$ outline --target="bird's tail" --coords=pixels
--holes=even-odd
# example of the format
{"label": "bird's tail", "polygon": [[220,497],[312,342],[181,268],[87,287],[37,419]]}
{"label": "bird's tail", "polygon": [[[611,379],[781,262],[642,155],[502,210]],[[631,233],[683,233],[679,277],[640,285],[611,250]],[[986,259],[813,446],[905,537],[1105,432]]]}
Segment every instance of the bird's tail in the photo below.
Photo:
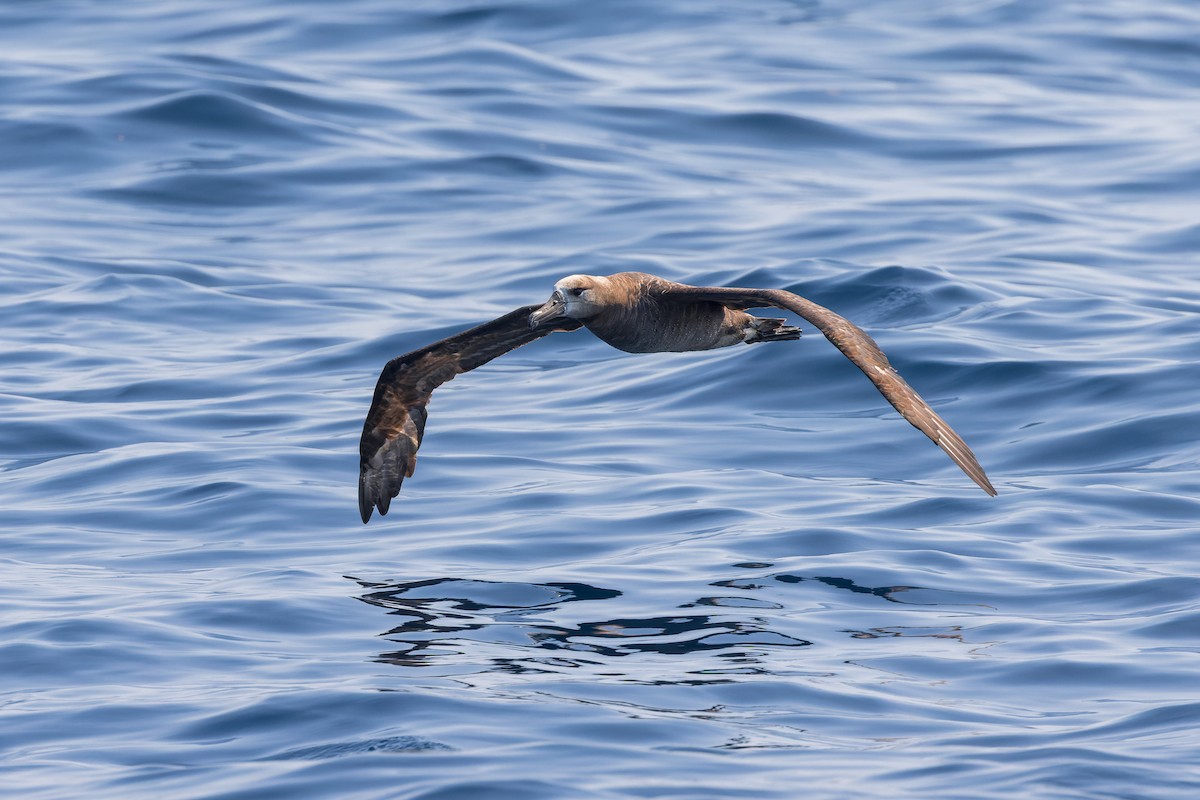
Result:
{"label": "bird's tail", "polygon": [[768,318],[760,318],[754,317],[753,329],[744,341],[748,344],[760,342],[769,342],[795,340],[801,338],[801,330],[797,327],[786,325],[786,319]]}

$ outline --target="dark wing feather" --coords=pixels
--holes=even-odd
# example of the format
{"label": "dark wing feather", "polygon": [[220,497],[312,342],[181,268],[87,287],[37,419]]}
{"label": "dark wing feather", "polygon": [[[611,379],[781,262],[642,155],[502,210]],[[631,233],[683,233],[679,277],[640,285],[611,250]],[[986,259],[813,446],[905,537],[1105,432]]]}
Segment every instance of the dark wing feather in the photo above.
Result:
{"label": "dark wing feather", "polygon": [[434,389],[458,375],[480,366],[501,355],[553,332],[578,328],[579,322],[566,319],[531,330],[528,315],[539,306],[527,306],[515,310],[497,319],[393,359],[384,368],[377,383],[372,404],[364,423],[360,446],[359,506],[363,523],[368,522],[375,507],[383,515],[387,513],[391,499],[398,494],[403,480],[413,474],[417,451],[421,443],[427,416],[426,407]]}
{"label": "dark wing feather", "polygon": [[964,441],[920,396],[898,373],[874,340],[862,329],[827,308],[785,290],[694,287],[675,285],[665,291],[665,296],[678,300],[714,301],[736,309],[774,307],[790,311],[812,323],[851,361],[860,368],[902,416],[931,439],[977,484],[989,495],[995,496],[996,492],[974,454]]}

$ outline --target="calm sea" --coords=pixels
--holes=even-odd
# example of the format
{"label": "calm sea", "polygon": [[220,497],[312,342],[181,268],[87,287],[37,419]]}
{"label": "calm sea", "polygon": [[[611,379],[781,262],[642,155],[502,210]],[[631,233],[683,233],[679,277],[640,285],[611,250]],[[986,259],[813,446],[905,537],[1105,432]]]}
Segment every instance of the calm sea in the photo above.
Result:
{"label": "calm sea", "polygon": [[[33,0],[0,4],[0,796],[26,799],[305,798],[353,799],[710,798],[1195,798],[1200,793],[1200,7],[1189,0],[900,0],[283,2],[279,0]],[[551,336],[457,380],[435,393],[420,465],[387,516],[363,527],[356,508],[357,441],[379,369],[391,357],[547,296],[559,276],[639,270],[690,283],[790,288],[859,322],[975,449],[1001,494],[990,499],[886,405],[863,376],[809,325],[802,341],[691,354],[625,355],[583,332]]]}

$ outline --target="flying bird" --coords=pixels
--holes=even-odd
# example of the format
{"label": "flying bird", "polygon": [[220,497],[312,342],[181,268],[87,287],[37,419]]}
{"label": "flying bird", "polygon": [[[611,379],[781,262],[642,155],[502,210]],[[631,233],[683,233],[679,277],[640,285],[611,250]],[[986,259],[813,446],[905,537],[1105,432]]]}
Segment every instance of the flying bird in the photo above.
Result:
{"label": "flying bird", "polygon": [[830,310],[789,291],[774,289],[695,287],[634,271],[605,276],[571,275],[558,281],[547,303],[518,308],[494,320],[393,359],[382,369],[360,441],[359,507],[364,524],[376,509],[386,514],[404,479],[412,476],[427,417],[427,407],[432,391],[442,384],[497,357],[554,332],[586,328],[611,346],[630,353],[700,351],[740,344],[796,340],[801,332],[783,319],[752,317],[746,309],[771,307],[792,312],[815,326],[874,383],[881,393],[902,416],[932,440],[989,496],[997,494],[970,448],[897,372],[874,340],[858,326]]}

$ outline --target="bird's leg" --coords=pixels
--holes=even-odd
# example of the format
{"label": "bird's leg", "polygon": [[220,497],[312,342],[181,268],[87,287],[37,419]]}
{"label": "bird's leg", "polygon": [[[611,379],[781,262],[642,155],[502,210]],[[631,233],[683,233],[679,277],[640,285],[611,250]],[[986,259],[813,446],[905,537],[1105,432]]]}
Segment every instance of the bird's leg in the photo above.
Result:
{"label": "bird's leg", "polygon": [[745,330],[745,337],[743,341],[748,344],[760,342],[769,342],[795,340],[801,337],[801,328],[786,325],[786,320],[773,318],[761,318],[749,316],[750,323]]}

